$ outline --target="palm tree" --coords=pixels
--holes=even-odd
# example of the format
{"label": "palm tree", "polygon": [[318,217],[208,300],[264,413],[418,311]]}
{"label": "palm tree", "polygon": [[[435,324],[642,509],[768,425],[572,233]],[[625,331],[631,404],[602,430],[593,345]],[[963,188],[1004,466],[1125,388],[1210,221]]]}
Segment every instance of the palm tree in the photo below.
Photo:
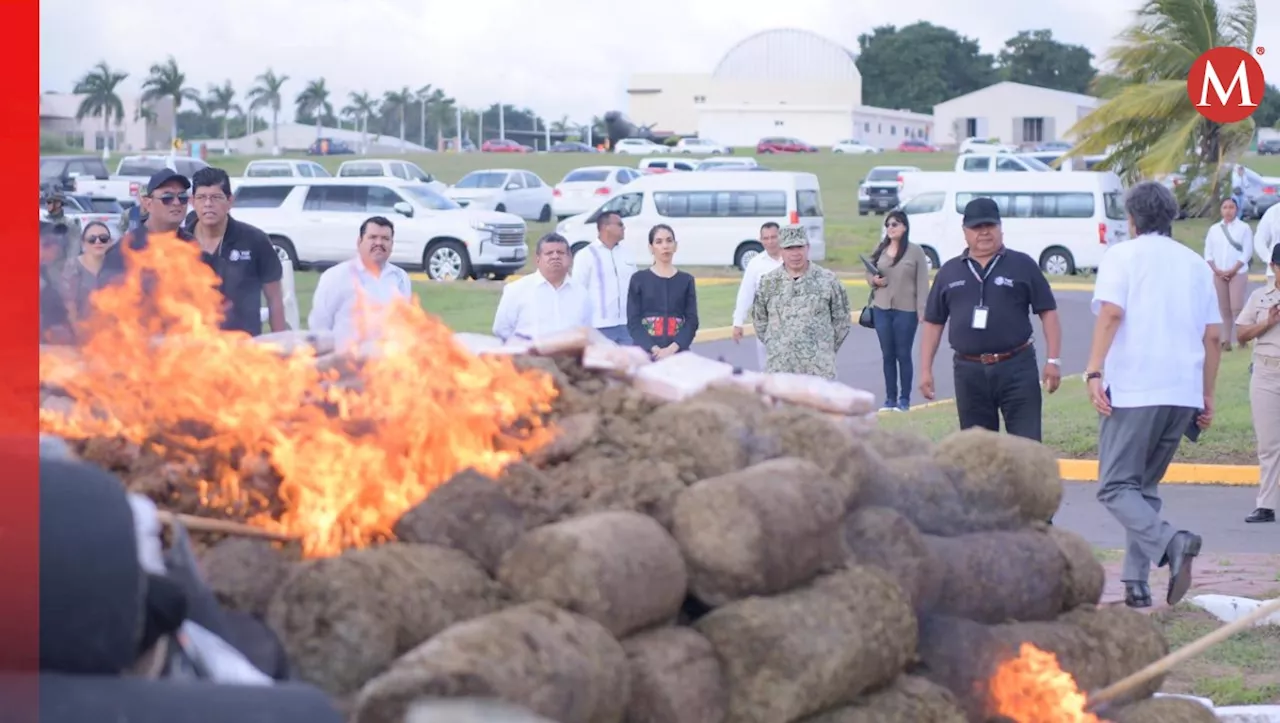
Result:
{"label": "palm tree", "polygon": [[1183,163],[1191,163],[1193,178],[1207,165],[1214,165],[1213,180],[1204,187],[1207,198],[1219,197],[1224,176],[1222,162],[1246,149],[1255,128],[1252,120],[1226,125],[1212,122],[1199,115],[1187,94],[1186,80],[1195,59],[1213,47],[1230,46],[1251,51],[1257,23],[1256,0],[1240,0],[1228,9],[1222,0],[1145,0],[1131,26],[1119,36],[1119,43],[1105,55],[1111,67],[1095,81],[1094,91],[1108,100],[1074,125],[1069,133],[1082,140],[1066,155],[1070,156],[1110,153],[1100,166],[1122,170],[1130,178],[1159,176],[1177,170]]}
{"label": "palm tree", "polygon": [[550,124],[550,129],[552,133],[567,133],[575,129],[568,115],[563,115],[560,119]]}
{"label": "palm tree", "polygon": [[229,155],[229,120],[232,113],[241,113],[241,108],[234,102],[235,92],[231,82],[228,78],[221,86],[213,84],[209,85],[208,94],[204,104],[210,112],[220,115],[223,141],[223,155]]}
{"label": "palm tree", "polygon": [[316,140],[320,140],[322,133],[322,122],[325,117],[333,115],[333,107],[329,100],[330,92],[327,88],[324,78],[309,81],[305,89],[295,99],[298,114],[302,116],[314,114],[316,131]]}
{"label": "palm tree", "polygon": [[377,101],[373,99],[366,90],[359,93],[351,92],[348,97],[349,103],[358,120],[358,127],[361,134],[361,153],[367,152],[368,121],[370,116],[377,112]]}
{"label": "palm tree", "polygon": [[265,107],[270,109],[272,114],[273,144],[273,155],[279,155],[278,126],[278,120],[283,101],[281,90],[285,82],[290,79],[288,75],[276,75],[273,70],[269,68],[255,79],[255,84],[249,91],[246,96],[249,103],[250,111]]}
{"label": "palm tree", "polygon": [[101,117],[103,122],[104,156],[108,155],[111,145],[110,127],[113,119],[118,123],[123,122],[124,112],[123,104],[117,93],[118,86],[128,77],[128,73],[113,71],[105,61],[100,61],[75,84],[73,91],[76,95],[85,95],[77,109],[76,118],[78,122],[87,117]]}
{"label": "palm tree", "polygon": [[447,96],[437,88],[432,95],[428,110],[428,120],[437,129],[437,145],[441,142],[446,135],[452,135],[446,132],[455,124],[457,115],[455,99]]}
{"label": "palm tree", "polygon": [[142,97],[147,103],[166,98],[172,100],[172,115],[170,139],[171,144],[178,139],[178,113],[184,99],[200,102],[199,94],[194,89],[187,87],[185,74],[181,72],[172,55],[163,63],[154,64],[150,67],[148,76],[143,82],[142,87],[143,93]]}
{"label": "palm tree", "polygon": [[399,137],[401,142],[400,147],[402,154],[406,152],[406,111],[408,107],[414,100],[414,93],[406,86],[399,92],[389,91],[384,94],[381,107],[383,113],[398,112],[400,130]]}

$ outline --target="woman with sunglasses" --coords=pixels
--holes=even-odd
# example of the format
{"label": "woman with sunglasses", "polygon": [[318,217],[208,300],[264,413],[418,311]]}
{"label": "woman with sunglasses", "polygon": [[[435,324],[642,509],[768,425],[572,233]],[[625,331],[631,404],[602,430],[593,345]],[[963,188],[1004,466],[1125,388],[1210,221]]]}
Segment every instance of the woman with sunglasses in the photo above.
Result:
{"label": "woman with sunglasses", "polygon": [[89,298],[100,286],[100,277],[106,253],[112,241],[109,228],[101,222],[94,221],[85,225],[81,234],[81,254],[64,264],[62,276],[62,287],[71,320],[77,322],[87,317],[90,311]]}
{"label": "woman with sunglasses", "polygon": [[881,348],[886,392],[882,410],[908,411],[910,403],[914,371],[912,360],[913,344],[929,291],[928,262],[922,248],[909,242],[909,220],[904,212],[895,209],[886,216],[883,238],[871,257],[872,264],[880,274],[866,274],[873,291],[871,302],[873,322]]}

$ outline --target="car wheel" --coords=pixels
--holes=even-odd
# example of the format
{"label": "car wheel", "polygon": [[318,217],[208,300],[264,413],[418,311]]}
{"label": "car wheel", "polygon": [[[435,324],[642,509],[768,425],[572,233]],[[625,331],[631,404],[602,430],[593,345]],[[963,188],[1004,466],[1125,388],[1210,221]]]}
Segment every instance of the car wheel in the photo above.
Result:
{"label": "car wheel", "polygon": [[833,153],[838,154],[842,154],[845,152],[841,149],[833,149]]}
{"label": "car wheel", "polygon": [[745,272],[747,266],[756,256],[764,251],[763,245],[755,241],[748,241],[741,244],[735,252],[734,265],[740,270]]}
{"label": "car wheel", "polygon": [[282,236],[269,236],[271,242],[276,249],[282,263],[290,263],[295,271],[300,270],[301,268],[295,247],[290,240]]}
{"label": "car wheel", "polygon": [[472,272],[468,254],[463,244],[457,241],[448,240],[430,244],[424,254],[423,266],[429,278],[434,281],[451,281],[469,278]]}
{"label": "car wheel", "polygon": [[865,216],[869,215],[869,211],[865,210],[859,210],[859,215],[861,216]]}
{"label": "car wheel", "polygon": [[537,220],[541,223],[545,223],[550,221],[552,216],[552,211],[549,205],[544,205],[539,216]]}
{"label": "car wheel", "polygon": [[1041,255],[1039,265],[1043,272],[1049,275],[1069,276],[1076,274],[1076,269],[1073,256],[1067,249],[1057,246],[1045,250]]}
{"label": "car wheel", "polygon": [[498,213],[506,212],[505,204],[500,203],[495,206],[495,212],[500,212]]}
{"label": "car wheel", "polygon": [[930,271],[936,271],[940,266],[940,260],[936,251],[930,247],[922,245],[922,249],[926,256],[928,267]]}

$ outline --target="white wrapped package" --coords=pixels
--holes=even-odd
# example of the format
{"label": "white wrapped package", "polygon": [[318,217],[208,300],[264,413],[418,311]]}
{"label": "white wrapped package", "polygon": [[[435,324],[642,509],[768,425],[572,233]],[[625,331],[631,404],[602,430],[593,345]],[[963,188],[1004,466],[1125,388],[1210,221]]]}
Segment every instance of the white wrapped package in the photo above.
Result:
{"label": "white wrapped package", "polygon": [[710,384],[710,388],[724,388],[743,391],[757,394],[761,393],[763,383],[768,375],[762,373],[746,370],[723,379],[718,379]]}
{"label": "white wrapped package", "polygon": [[642,392],[669,402],[679,401],[697,394],[716,382],[721,382],[734,375],[734,367],[729,364],[709,359],[693,352],[681,352],[638,369],[632,379],[632,384]]}
{"label": "white wrapped package", "polygon": [[500,349],[504,346],[504,342],[498,337],[489,335],[463,332],[457,332],[452,336],[458,344],[474,354],[480,354],[489,351]]}
{"label": "white wrapped package", "polygon": [[562,354],[581,353],[590,345],[607,345],[616,343],[606,337],[596,329],[588,327],[578,327],[558,332],[540,336],[533,340],[533,348],[536,353],[543,356]]}
{"label": "white wrapped package", "polygon": [[591,344],[583,351],[582,362],[584,367],[589,369],[619,372],[625,374],[632,374],[641,367],[646,366],[652,363],[651,356],[638,347],[618,345],[612,342],[608,344]]}
{"label": "white wrapped package", "polygon": [[844,415],[864,415],[875,411],[875,395],[867,391],[856,389],[841,383],[807,375],[784,373],[769,373],[760,388],[763,393],[778,400],[826,412]]}
{"label": "white wrapped package", "polygon": [[334,334],[329,331],[301,330],[287,330],[279,332],[266,333],[253,338],[254,343],[276,347],[284,354],[290,354],[301,347],[310,347],[318,357],[333,352],[336,347],[336,340]]}

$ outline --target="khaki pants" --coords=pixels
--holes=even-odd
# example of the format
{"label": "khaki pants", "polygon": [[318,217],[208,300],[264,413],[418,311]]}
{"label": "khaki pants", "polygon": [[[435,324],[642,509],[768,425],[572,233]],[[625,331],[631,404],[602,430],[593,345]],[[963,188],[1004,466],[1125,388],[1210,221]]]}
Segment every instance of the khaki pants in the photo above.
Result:
{"label": "khaki pants", "polygon": [[1224,343],[1236,344],[1234,325],[1235,319],[1243,308],[1248,281],[1248,274],[1247,269],[1242,269],[1239,273],[1228,282],[1215,275],[1214,280],[1223,326],[1223,332],[1222,339]]}
{"label": "khaki pants", "polygon": [[1260,488],[1256,507],[1280,511],[1280,357],[1268,357],[1255,354],[1253,372],[1250,384],[1252,415],[1257,441],[1257,451],[1260,468]]}

